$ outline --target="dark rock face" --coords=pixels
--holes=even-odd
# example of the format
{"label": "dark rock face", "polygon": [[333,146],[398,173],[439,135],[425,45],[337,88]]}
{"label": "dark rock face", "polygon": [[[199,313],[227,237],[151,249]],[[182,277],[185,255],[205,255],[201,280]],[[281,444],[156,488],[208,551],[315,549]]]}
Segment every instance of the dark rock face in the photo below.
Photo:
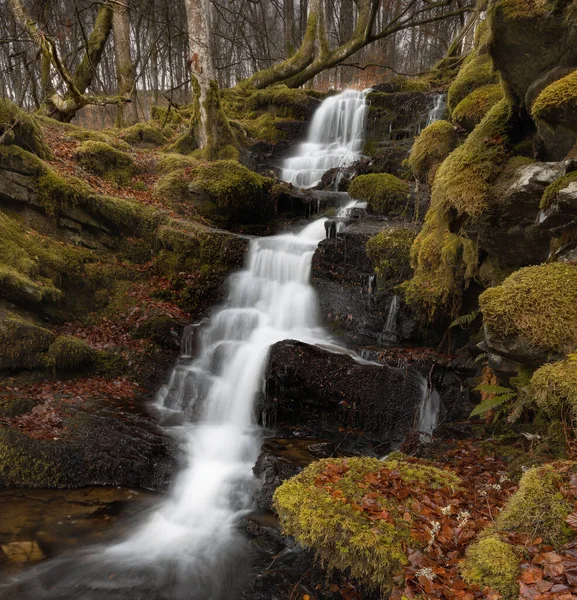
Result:
{"label": "dark rock face", "polygon": [[[490,12],[491,41],[489,50],[495,67],[519,107],[529,110],[536,98],[543,89],[572,70],[577,66],[577,30],[572,24],[572,20],[564,17],[562,11],[551,11],[546,17],[539,15],[526,18],[508,18],[504,7],[498,6]],[[543,145],[542,152],[544,160],[561,160],[569,151],[575,143],[575,134],[561,127],[554,131],[543,125],[538,124],[538,129]]]}
{"label": "dark rock face", "polygon": [[346,354],[335,354],[317,347],[290,340],[275,344],[271,349],[266,378],[266,397],[263,402],[261,413],[268,415],[268,421],[274,426],[280,428],[297,428],[301,433],[333,440],[345,429],[360,429],[363,436],[384,447],[395,440],[402,440],[404,434],[412,424],[415,410],[421,400],[421,391],[418,383],[404,372],[370,364],[360,364]]}
{"label": "dark rock face", "polygon": [[[165,488],[176,467],[174,443],[162,433],[149,417],[137,409],[131,410],[112,400],[86,398],[81,405],[67,404],[64,410],[63,424],[65,428],[56,439],[34,439],[16,429],[5,427],[0,428],[0,487],[36,487],[71,488],[95,485],[133,487],[157,490]],[[22,407],[25,412],[31,407]]]}
{"label": "dark rock face", "polygon": [[478,240],[480,247],[491,255],[498,258],[508,265],[520,267],[543,262],[549,254],[550,234],[538,227],[537,220],[541,198],[547,186],[560,177],[560,166],[556,163],[536,163],[519,168],[503,190],[496,190],[495,198],[487,212],[471,226],[464,224],[464,228],[470,237]]}

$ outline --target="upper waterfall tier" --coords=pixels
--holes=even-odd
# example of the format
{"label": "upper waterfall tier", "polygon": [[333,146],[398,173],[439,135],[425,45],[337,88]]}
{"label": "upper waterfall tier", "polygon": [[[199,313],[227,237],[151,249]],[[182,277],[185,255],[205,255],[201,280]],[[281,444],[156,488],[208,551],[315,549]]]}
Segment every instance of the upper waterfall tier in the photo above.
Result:
{"label": "upper waterfall tier", "polygon": [[325,99],[315,113],[309,129],[307,140],[299,146],[296,156],[288,158],[284,161],[281,177],[285,181],[302,188],[310,188],[319,183],[324,173],[333,168],[349,164],[360,158],[364,142],[366,116],[368,108],[367,97],[369,90],[359,91],[348,89],[339,94]]}

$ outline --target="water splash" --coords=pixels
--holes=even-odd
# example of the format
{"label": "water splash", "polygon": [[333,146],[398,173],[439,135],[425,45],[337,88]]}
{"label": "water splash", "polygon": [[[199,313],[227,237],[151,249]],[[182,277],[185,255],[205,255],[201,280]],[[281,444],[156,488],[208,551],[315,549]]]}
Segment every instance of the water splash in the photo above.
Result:
{"label": "water splash", "polygon": [[345,166],[360,159],[364,141],[366,117],[368,106],[366,98],[370,90],[359,91],[348,89],[339,94],[326,98],[315,112],[306,141],[299,145],[296,156],[285,159],[281,175],[283,180],[301,188],[312,188],[319,183],[324,173],[332,168]]}
{"label": "water splash", "polygon": [[400,298],[396,293],[392,298],[388,313],[387,318],[385,325],[385,333],[395,334],[397,329],[396,325],[397,317],[399,311],[400,305]]}

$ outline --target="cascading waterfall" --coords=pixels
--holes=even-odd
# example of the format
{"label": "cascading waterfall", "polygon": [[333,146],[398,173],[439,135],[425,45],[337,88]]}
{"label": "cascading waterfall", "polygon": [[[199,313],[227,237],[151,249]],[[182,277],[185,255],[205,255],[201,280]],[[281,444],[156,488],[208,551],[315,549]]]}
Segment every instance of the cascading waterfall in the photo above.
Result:
{"label": "cascading waterfall", "polygon": [[427,126],[439,120],[446,118],[447,114],[447,98],[446,94],[438,94],[435,98],[433,108],[429,112],[428,117]]}
{"label": "cascading waterfall", "polygon": [[305,188],[313,187],[319,183],[324,173],[332,168],[345,166],[361,158],[361,154],[364,142],[365,125],[368,106],[366,98],[370,90],[358,91],[347,89],[339,94],[325,99],[315,113],[305,142],[299,145],[296,155],[285,160],[283,166],[281,176],[283,180],[298,187]]}

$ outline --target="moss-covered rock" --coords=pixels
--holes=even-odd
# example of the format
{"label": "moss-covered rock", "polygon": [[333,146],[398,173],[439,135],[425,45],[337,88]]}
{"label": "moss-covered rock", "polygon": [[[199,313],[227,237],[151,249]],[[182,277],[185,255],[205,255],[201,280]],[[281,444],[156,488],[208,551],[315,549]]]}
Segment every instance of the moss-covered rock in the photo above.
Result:
{"label": "moss-covered rock", "polygon": [[192,196],[189,190],[189,184],[184,169],[172,170],[158,180],[154,188],[154,196],[166,203],[171,204],[178,204],[190,200]]}
{"label": "moss-covered rock", "polygon": [[442,120],[438,120],[425,128],[415,140],[408,159],[408,164],[415,175],[419,180],[432,183],[436,170],[440,165],[455,148],[458,144],[458,137],[454,127],[449,122]]}
{"label": "moss-covered rock", "polygon": [[466,59],[456,78],[451,85],[448,92],[447,101],[450,111],[453,112],[460,103],[475,90],[497,82],[497,77],[493,69],[491,58],[486,50],[478,47]]}
{"label": "moss-covered rock", "polygon": [[272,179],[260,176],[234,160],[220,160],[209,163],[203,163],[192,169],[189,174],[189,188],[195,199],[195,208],[202,214],[212,219],[243,223],[261,222],[271,218],[274,214],[275,208],[270,193],[273,183]]}
{"label": "moss-covered rock", "polygon": [[54,335],[51,331],[36,324],[30,320],[12,313],[3,312],[0,316],[0,370],[17,370],[30,369],[47,366],[45,354],[54,339]]}
{"label": "moss-covered rock", "polygon": [[416,234],[413,229],[406,227],[387,227],[369,239],[366,245],[367,255],[374,265],[379,281],[392,281],[399,283],[408,277],[411,271],[410,262],[410,250]]}
{"label": "moss-covered rock", "polygon": [[503,99],[503,92],[500,84],[490,84],[477,89],[463,99],[455,108],[452,114],[453,121],[468,131],[472,131],[482,120],[493,106]]}
{"label": "moss-covered rock", "polygon": [[577,467],[574,462],[542,465],[527,470],[521,479],[518,490],[510,499],[497,518],[496,523],[499,528],[506,531],[521,533],[534,538],[541,537],[545,543],[560,546],[567,542],[575,534],[565,521],[566,517],[574,511],[573,504],[566,499],[561,490],[564,485],[568,485],[570,477],[577,472]]}
{"label": "moss-covered rock", "polygon": [[559,192],[567,188],[572,184],[577,182],[577,171],[574,171],[565,176],[558,179],[547,187],[542,197],[540,205],[541,210],[546,210],[554,203],[557,201]]}
{"label": "moss-covered rock", "polygon": [[29,115],[9,100],[5,98],[0,98],[0,145],[16,145],[42,158],[49,158],[51,153],[47,145],[44,143],[42,131],[34,117]]}
{"label": "moss-covered rock", "polygon": [[536,406],[553,418],[559,418],[568,410],[570,415],[577,415],[577,361],[574,357],[561,361],[547,364],[539,368],[532,376],[528,392],[529,397]]}
{"label": "moss-covered rock", "polygon": [[305,90],[298,88],[290,88],[283,84],[272,86],[254,91],[248,98],[246,104],[247,108],[252,111],[265,110],[271,112],[277,116],[301,119],[305,119],[309,117],[313,108],[318,105],[318,101],[314,100]]}
{"label": "moss-covered rock", "polygon": [[408,202],[410,190],[409,185],[404,181],[388,173],[380,173],[376,174],[362,175],[354,179],[350,185],[348,191],[351,198],[367,202],[369,211],[379,214],[388,214],[397,215],[402,213]]}
{"label": "moss-covered rock", "polygon": [[494,335],[504,338],[508,336],[520,336],[539,349],[550,352],[564,354],[577,346],[577,266],[563,263],[554,263],[545,265],[520,269],[505,280],[502,285],[486,290],[480,297],[480,306],[483,313],[484,322]]}
{"label": "moss-covered rock", "polygon": [[157,164],[157,168],[159,172],[167,174],[179,170],[185,169],[189,167],[198,166],[199,161],[190,156],[174,153],[167,153],[162,155]]}
{"label": "moss-covered rock", "polygon": [[575,71],[553,83],[544,89],[532,106],[532,114],[534,118],[543,121],[552,127],[565,126],[577,132],[577,69]]}
{"label": "moss-covered rock", "polygon": [[54,366],[57,370],[66,371],[77,371],[90,366],[96,361],[96,351],[92,348],[83,340],[74,336],[63,335],[56,338],[47,350],[47,359],[50,365]]}
{"label": "moss-covered rock", "polygon": [[149,122],[141,122],[136,124],[121,131],[119,135],[121,139],[131,145],[142,145],[146,147],[156,147],[161,146],[167,141],[167,137],[158,125],[153,121]]}
{"label": "moss-covered rock", "polygon": [[134,161],[130,155],[114,148],[103,142],[87,141],[82,143],[76,151],[75,157],[79,164],[89,171],[94,173],[114,180],[120,185],[128,185],[136,171],[136,167]]}
{"label": "moss-covered rock", "polygon": [[[275,492],[274,505],[279,515],[284,533],[292,536],[305,546],[315,550],[327,567],[346,570],[354,577],[369,587],[378,588],[384,593],[391,590],[393,577],[402,573],[402,567],[407,561],[405,553],[406,544],[419,545],[415,540],[410,538],[410,529],[404,517],[406,511],[410,512],[411,499],[420,499],[425,489],[456,488],[461,481],[455,475],[420,462],[397,460],[380,461],[372,458],[322,459],[309,465],[300,474],[284,483]],[[374,490],[369,482],[398,477],[407,491],[407,502],[399,502],[392,493],[388,494],[378,485]],[[368,497],[389,515],[389,519],[372,520],[359,508]]]}
{"label": "moss-covered rock", "polygon": [[519,585],[517,581],[520,574],[520,563],[522,559],[522,553],[518,548],[503,540],[498,534],[488,531],[469,546],[466,552],[466,557],[461,566],[461,570],[464,578],[468,583],[478,585],[482,590],[488,587],[499,592],[505,600],[514,600],[519,597]]}

